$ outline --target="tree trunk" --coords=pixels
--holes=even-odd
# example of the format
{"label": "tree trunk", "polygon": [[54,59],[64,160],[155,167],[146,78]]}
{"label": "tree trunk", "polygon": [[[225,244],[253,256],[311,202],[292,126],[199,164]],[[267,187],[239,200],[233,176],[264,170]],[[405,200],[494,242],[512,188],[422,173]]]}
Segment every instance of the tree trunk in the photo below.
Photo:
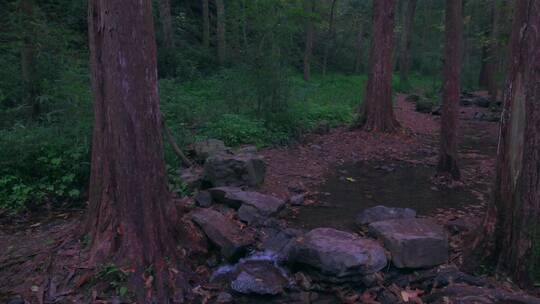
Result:
{"label": "tree trunk", "polygon": [[463,29],[462,10],[462,1],[450,0],[446,0],[445,41],[443,76],[443,98],[440,141],[440,149],[437,170],[439,174],[450,174],[453,179],[460,179],[460,173],[457,162],[458,151],[457,146],[457,138],[458,110],[460,94],[460,79],[462,48],[462,33]]}
{"label": "tree trunk", "polygon": [[304,0],[304,11],[307,16],[305,26],[305,46],[303,64],[303,73],[305,81],[310,81],[311,75],[311,60],[313,49],[314,41],[314,32],[312,19],[312,15],[314,11],[314,2],[311,0]]}
{"label": "tree trunk", "polygon": [[24,104],[29,105],[31,109],[32,118],[36,120],[39,116],[41,111],[39,101],[37,100],[38,92],[35,65],[35,56],[36,50],[35,37],[36,33],[33,25],[35,21],[34,18],[34,4],[33,0],[20,0],[20,7],[22,18],[21,17],[23,36],[21,55],[21,73],[24,89]]}
{"label": "tree trunk", "polygon": [[359,74],[362,69],[363,71],[363,60],[364,54],[363,50],[364,42],[364,33],[362,20],[359,20],[358,29],[358,31],[356,37],[356,46],[355,67],[355,74]]}
{"label": "tree trunk", "polygon": [[329,25],[326,40],[323,58],[323,64],[322,71],[323,77],[326,76],[327,68],[329,53],[331,47],[334,43],[334,39],[335,35],[334,30],[335,9],[337,0],[333,0],[331,6],[330,16],[329,21]]}
{"label": "tree trunk", "polygon": [[159,0],[159,13],[162,27],[163,35],[164,47],[170,50],[174,47],[174,35],[172,23],[170,0]]}
{"label": "tree trunk", "polygon": [[513,27],[509,45],[511,46],[508,61],[507,75],[502,96],[504,105],[501,121],[496,173],[496,180],[492,200],[483,223],[483,233],[479,234],[473,246],[480,262],[495,265],[497,270],[508,274],[523,287],[530,287],[533,281],[540,278],[540,120],[540,49],[538,45],[540,41],[540,2],[535,0],[517,0],[515,9]]}
{"label": "tree trunk", "polygon": [[400,86],[402,89],[409,90],[410,88],[409,78],[409,74],[411,63],[411,56],[410,52],[412,39],[412,33],[414,21],[415,12],[416,8],[416,0],[407,0],[403,21],[404,23],[402,36],[401,42],[401,46],[399,62],[400,78]]}
{"label": "tree trunk", "polygon": [[210,44],[210,31],[209,10],[209,1],[207,0],[202,0],[202,7],[203,27],[203,37],[202,42],[203,40],[203,45],[205,48],[209,48]]}
{"label": "tree trunk", "polygon": [[145,270],[151,267],[154,271],[153,287],[157,290],[158,302],[166,303],[167,294],[166,289],[174,282],[168,277],[169,267],[174,267],[176,246],[173,236],[173,222],[176,218],[168,190],[162,143],[161,124],[157,77],[156,48],[151,0],[132,1],[128,0],[109,1],[91,0],[89,4],[89,38],[94,104],[94,121],[91,170],[89,193],[89,208],[87,216],[86,229],[91,238],[90,260],[94,265],[111,262],[133,270],[130,281],[140,303],[148,301],[148,292],[145,288]]}
{"label": "tree trunk", "polygon": [[217,25],[217,47],[218,63],[222,66],[225,62],[226,58],[226,49],[225,26],[225,9],[223,0],[215,0],[216,5]]}
{"label": "tree trunk", "polygon": [[384,132],[394,132],[399,128],[399,124],[395,118],[393,109],[392,98],[392,56],[394,41],[394,12],[395,4],[394,0],[379,0],[373,2],[373,33],[370,54],[370,67],[366,89],[364,103],[360,110],[360,124],[365,130]]}
{"label": "tree trunk", "polygon": [[497,0],[492,0],[491,15],[491,20],[492,22],[490,34],[489,41],[486,51],[487,55],[487,60],[485,65],[486,79],[486,84],[489,94],[493,100],[497,100],[498,82],[497,84],[498,58],[498,37],[499,39],[498,31],[499,33],[498,25],[500,16],[499,11],[497,5]]}

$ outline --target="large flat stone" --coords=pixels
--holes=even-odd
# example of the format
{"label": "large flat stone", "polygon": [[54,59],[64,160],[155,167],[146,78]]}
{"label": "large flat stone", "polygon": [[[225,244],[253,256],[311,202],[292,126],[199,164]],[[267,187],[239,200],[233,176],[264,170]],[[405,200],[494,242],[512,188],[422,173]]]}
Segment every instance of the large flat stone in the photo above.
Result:
{"label": "large flat stone", "polygon": [[268,261],[247,261],[238,266],[238,274],[235,279],[231,282],[231,287],[234,291],[245,294],[272,295],[276,295],[282,293],[288,284],[288,280],[278,268]]}
{"label": "large flat stone", "polygon": [[369,231],[383,241],[384,245],[391,253],[393,264],[399,268],[423,268],[435,266],[444,263],[448,260],[449,248],[448,239],[443,227],[431,220],[425,219],[412,218],[410,219],[398,219],[374,222],[369,225]]}
{"label": "large flat stone", "polygon": [[287,254],[287,260],[289,263],[306,265],[318,271],[323,275],[336,278],[356,277],[374,273],[382,269],[387,265],[387,261],[384,249],[377,242],[357,236],[357,235],[329,228],[317,228],[312,230],[304,235],[299,237],[291,244]]}
{"label": "large flat stone", "polygon": [[228,259],[234,259],[241,255],[245,250],[247,246],[253,243],[254,239],[253,235],[242,230],[240,228],[237,224],[220,213],[211,209],[198,209],[191,212],[189,216],[203,231],[211,242],[217,246],[224,257]]}
{"label": "large flat stone", "polygon": [[391,208],[380,205],[366,209],[359,214],[356,219],[356,225],[366,225],[375,222],[383,220],[397,219],[406,218],[416,218],[416,211],[412,209],[406,208]]}
{"label": "large flat stone", "polygon": [[243,191],[239,188],[235,187],[219,187],[210,189],[209,190],[214,200],[239,210],[238,216],[239,214],[240,219],[249,223],[259,219],[274,215],[284,207],[286,201],[269,195],[262,194],[257,192]]}
{"label": "large flat stone", "polygon": [[222,153],[211,156],[206,160],[204,167],[204,179],[215,187],[226,186],[260,186],[264,181],[266,170],[266,165],[262,156],[252,153],[247,153],[232,154]]}

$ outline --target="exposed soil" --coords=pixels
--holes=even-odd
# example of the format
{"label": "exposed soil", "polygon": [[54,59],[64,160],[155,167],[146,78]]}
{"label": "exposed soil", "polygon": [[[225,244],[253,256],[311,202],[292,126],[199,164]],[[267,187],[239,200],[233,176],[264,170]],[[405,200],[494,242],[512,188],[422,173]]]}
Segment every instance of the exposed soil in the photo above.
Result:
{"label": "exposed soil", "polygon": [[[342,127],[334,129],[326,134],[309,136],[301,143],[293,147],[269,149],[262,151],[268,166],[267,176],[262,191],[284,198],[290,197],[290,187],[306,187],[310,194],[307,201],[308,206],[294,207],[287,218],[292,226],[313,227],[327,226],[350,230],[354,229],[354,218],[361,209],[379,204],[413,208],[419,211],[420,215],[435,217],[442,222],[461,217],[476,222],[480,219],[489,194],[489,187],[493,177],[497,142],[498,123],[493,123],[473,120],[474,112],[489,110],[472,107],[462,107],[460,118],[460,132],[461,136],[460,161],[463,177],[461,183],[449,183],[434,179],[440,117],[414,112],[414,104],[405,101],[403,96],[397,96],[396,115],[403,128],[402,132],[392,135],[374,134]],[[57,286],[81,286],[89,280],[85,270],[84,241],[73,238],[81,218],[80,212],[54,214],[53,219],[40,219],[17,223],[0,224],[0,303],[18,294],[36,303],[42,303],[44,298],[55,299],[59,302],[70,300],[80,300],[92,291],[84,289],[62,289]],[[453,259],[460,259],[460,241],[455,240]]]}

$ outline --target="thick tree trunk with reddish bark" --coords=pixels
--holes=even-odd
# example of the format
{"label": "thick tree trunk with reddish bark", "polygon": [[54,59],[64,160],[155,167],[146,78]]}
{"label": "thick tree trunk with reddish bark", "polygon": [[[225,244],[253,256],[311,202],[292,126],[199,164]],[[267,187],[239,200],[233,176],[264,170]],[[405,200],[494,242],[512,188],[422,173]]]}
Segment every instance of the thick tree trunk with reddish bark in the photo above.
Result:
{"label": "thick tree trunk with reddish bark", "polygon": [[170,0],[159,0],[159,15],[162,27],[163,35],[164,46],[169,50],[174,47],[174,35],[172,21],[171,11]]}
{"label": "thick tree trunk with reddish bark", "polygon": [[33,0],[21,0],[20,2],[22,37],[21,62],[21,73],[24,89],[24,98],[23,102],[31,107],[32,118],[36,120],[39,116],[41,111],[39,101],[37,100],[38,92],[38,88],[36,76],[35,63],[36,46],[35,37],[36,33],[34,27],[34,16],[35,4]]}
{"label": "thick tree trunk with reddish bark", "polygon": [[406,90],[410,89],[409,77],[409,73],[411,64],[411,56],[410,52],[412,39],[412,32],[416,7],[416,0],[407,0],[404,14],[403,23],[403,31],[400,44],[399,70],[400,72],[400,87]]}
{"label": "thick tree trunk with reddish bark", "polygon": [[540,2],[535,0],[518,0],[516,4],[513,28],[511,36],[507,75],[502,96],[504,105],[501,122],[497,161],[496,181],[493,194],[493,199],[489,207],[483,224],[484,232],[477,237],[474,247],[480,262],[495,265],[497,270],[508,274],[523,286],[530,286],[533,281],[540,278],[540,128],[540,50]]}
{"label": "thick tree trunk with reddish bark", "polygon": [[384,132],[394,132],[400,127],[394,115],[392,100],[392,55],[394,44],[394,12],[395,4],[394,0],[381,0],[373,2],[373,24],[372,29],[373,33],[370,54],[370,66],[364,102],[360,110],[360,124],[365,130]]}
{"label": "thick tree trunk with reddish bark", "polygon": [[329,21],[329,25],[326,37],[324,53],[323,58],[323,63],[322,72],[323,76],[325,76],[327,72],[328,59],[330,50],[334,43],[334,39],[335,35],[334,30],[334,26],[335,12],[337,0],[333,0],[331,6]]}
{"label": "thick tree trunk with reddish bark", "polygon": [[111,262],[133,270],[131,281],[138,298],[138,302],[148,301],[144,283],[145,269],[152,265],[154,272],[154,287],[158,292],[159,302],[165,302],[166,288],[172,281],[167,275],[170,267],[174,267],[176,246],[173,236],[173,223],[176,219],[169,194],[163,154],[157,77],[155,36],[151,0],[132,1],[128,0],[109,1],[91,0],[89,4],[89,37],[91,58],[92,84],[94,99],[94,121],[89,201],[86,228],[91,238],[91,262],[95,264]]}
{"label": "thick tree trunk with reddish bark", "polygon": [[225,26],[225,8],[223,0],[215,0],[216,8],[216,15],[217,23],[216,27],[217,41],[217,52],[218,62],[221,66],[225,63],[226,57],[226,49]]}
{"label": "thick tree trunk with reddish bark", "polygon": [[462,1],[446,0],[445,35],[444,63],[443,72],[443,98],[440,141],[440,149],[437,170],[439,174],[450,174],[453,179],[460,179],[460,173],[457,162],[458,156],[457,141],[458,111],[460,95],[460,79],[462,48],[462,33],[463,29],[462,8]]}
{"label": "thick tree trunk with reddish bark", "polygon": [[203,32],[202,39],[203,45],[205,48],[209,48],[210,44],[210,31],[209,10],[209,1],[207,0],[202,0],[202,7],[203,27]]}
{"label": "thick tree trunk with reddish bark", "polygon": [[305,43],[303,65],[303,73],[305,81],[310,81],[311,75],[311,59],[313,50],[314,40],[314,32],[313,23],[311,19],[311,15],[313,14],[314,8],[314,1],[310,0],[304,0],[304,11],[307,16],[305,26]]}

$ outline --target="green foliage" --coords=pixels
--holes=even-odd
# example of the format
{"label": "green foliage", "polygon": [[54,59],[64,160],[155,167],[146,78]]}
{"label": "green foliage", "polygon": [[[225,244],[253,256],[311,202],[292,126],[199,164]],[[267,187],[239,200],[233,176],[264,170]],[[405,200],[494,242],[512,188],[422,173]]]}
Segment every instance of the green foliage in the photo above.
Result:
{"label": "green foliage", "polygon": [[111,263],[109,264],[105,264],[101,266],[99,271],[93,278],[92,283],[95,284],[99,282],[107,282],[110,288],[114,290],[121,298],[126,298],[130,296],[130,292],[127,286],[128,273],[115,265]]}

